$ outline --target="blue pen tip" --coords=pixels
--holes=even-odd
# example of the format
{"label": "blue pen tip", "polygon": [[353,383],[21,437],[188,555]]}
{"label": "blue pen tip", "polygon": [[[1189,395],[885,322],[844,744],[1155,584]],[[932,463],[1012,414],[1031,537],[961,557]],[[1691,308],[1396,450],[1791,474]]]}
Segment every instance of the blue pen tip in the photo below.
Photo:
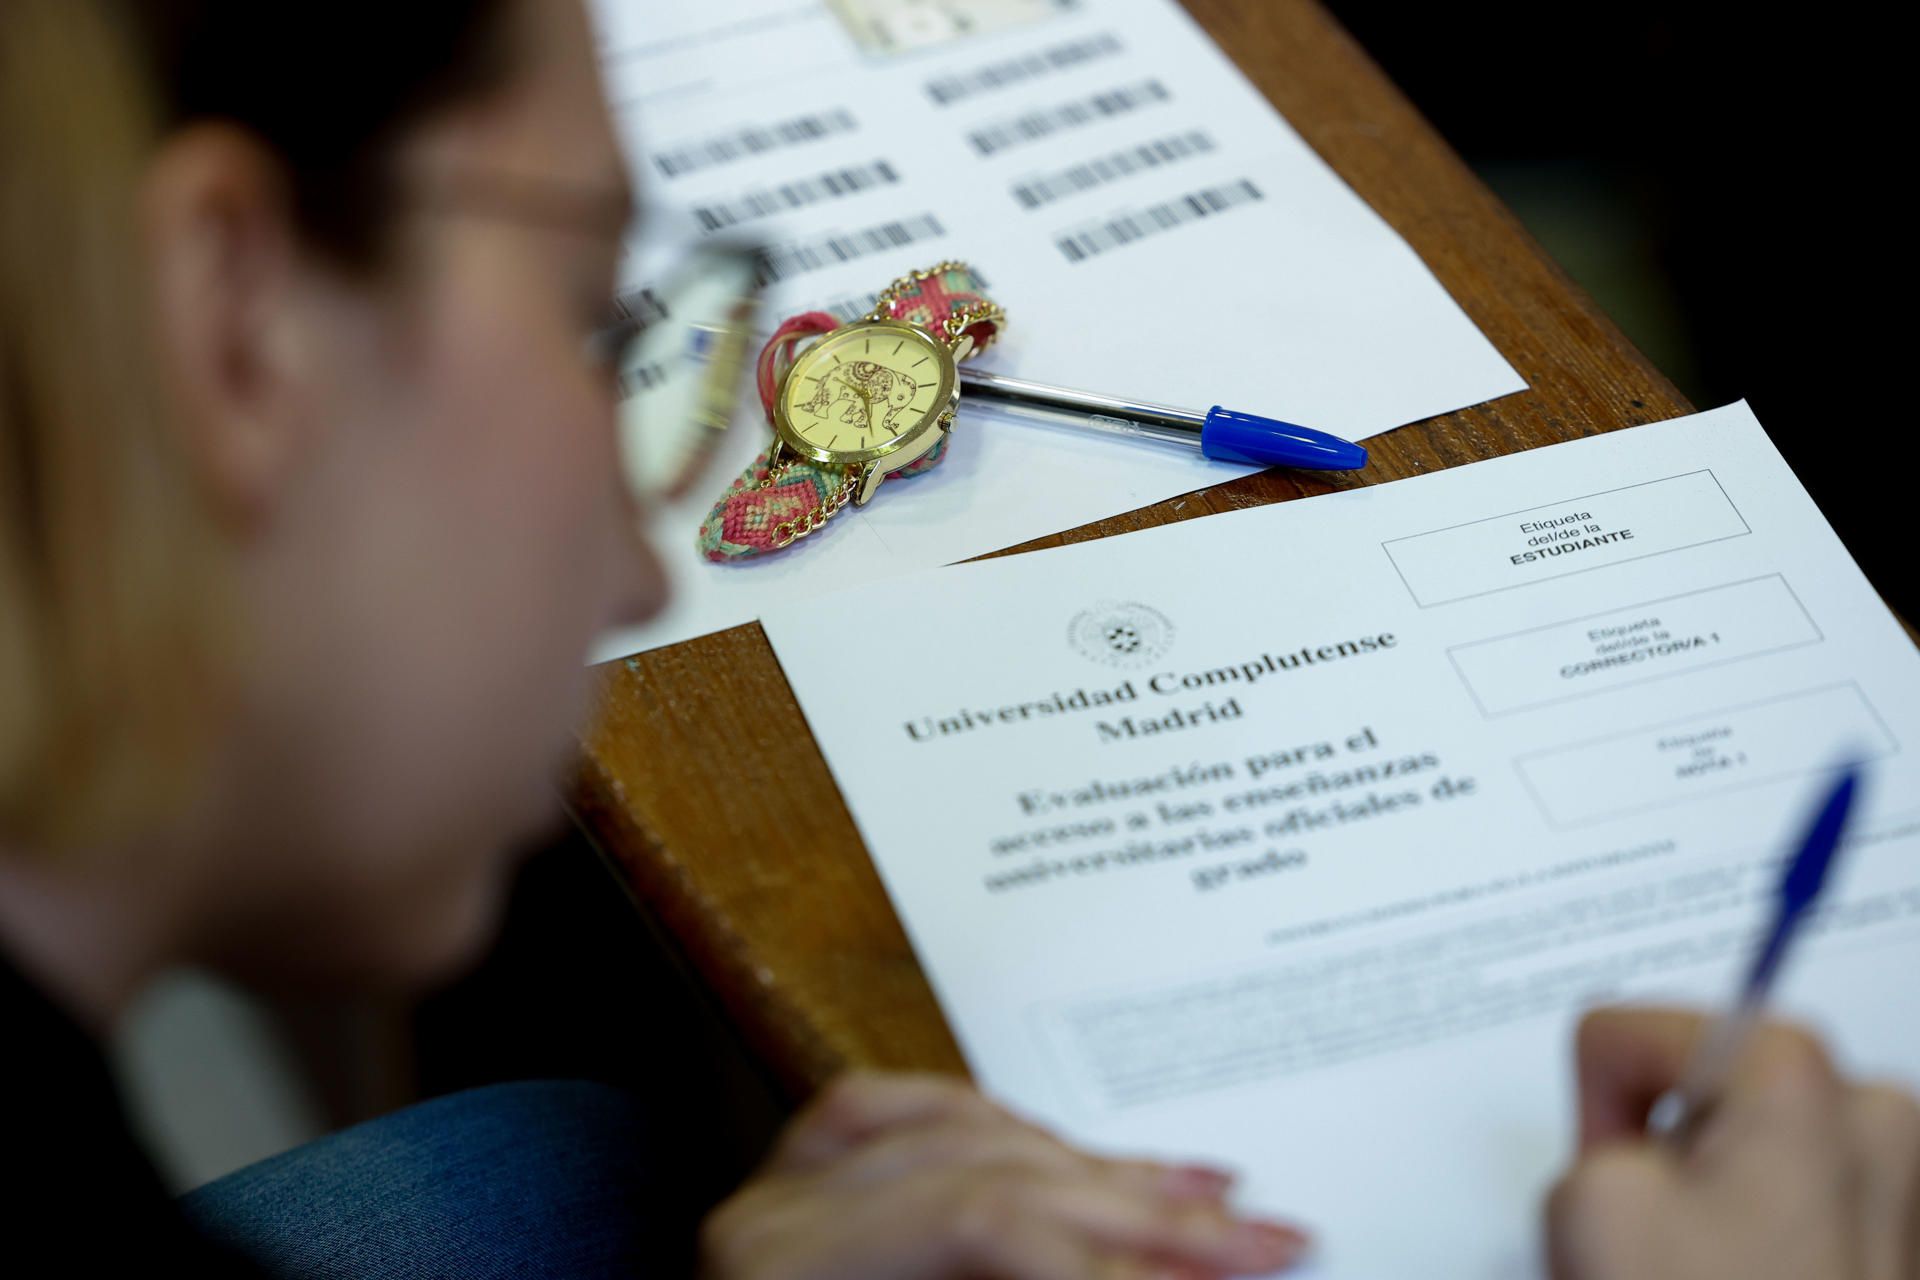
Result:
{"label": "blue pen tip", "polygon": [[1207,415],[1201,436],[1202,452],[1209,458],[1261,466],[1281,466],[1319,470],[1356,470],[1366,465],[1368,454],[1363,446],[1321,431],[1278,420],[1232,411],[1216,406]]}
{"label": "blue pen tip", "polygon": [[1781,889],[1782,906],[1790,913],[1802,910],[1818,896],[1833,860],[1855,792],[1859,770],[1855,767],[1846,768],[1815,816],[1799,851],[1782,880]]}

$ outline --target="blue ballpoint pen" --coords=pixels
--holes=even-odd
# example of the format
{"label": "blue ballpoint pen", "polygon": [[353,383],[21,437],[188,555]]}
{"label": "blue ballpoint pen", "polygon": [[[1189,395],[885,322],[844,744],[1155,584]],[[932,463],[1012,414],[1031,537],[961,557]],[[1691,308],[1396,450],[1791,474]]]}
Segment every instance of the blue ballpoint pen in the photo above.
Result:
{"label": "blue ballpoint pen", "polygon": [[963,367],[959,377],[966,394],[992,400],[996,406],[1014,413],[1064,425],[1160,441],[1198,450],[1211,459],[1262,466],[1281,466],[1319,470],[1352,470],[1365,466],[1368,454],[1363,446],[1311,428],[1215,407],[1206,414],[1099,393],[1065,389]]}
{"label": "blue ballpoint pen", "polygon": [[1691,1058],[1678,1088],[1656,1108],[1649,1125],[1655,1133],[1682,1147],[1690,1142],[1721,1096],[1753,1028],[1761,1016],[1768,992],[1794,937],[1820,893],[1841,838],[1858,780],[1858,768],[1846,768],[1817,811],[1797,853],[1787,865],[1778,890],[1773,921],[1746,973],[1735,1006],[1714,1023]]}

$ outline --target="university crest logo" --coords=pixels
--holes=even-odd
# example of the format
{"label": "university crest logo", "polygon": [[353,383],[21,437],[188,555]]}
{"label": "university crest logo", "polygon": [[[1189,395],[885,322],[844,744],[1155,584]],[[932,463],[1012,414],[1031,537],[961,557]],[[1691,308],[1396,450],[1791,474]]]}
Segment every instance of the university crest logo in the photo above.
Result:
{"label": "university crest logo", "polygon": [[1150,606],[1136,602],[1102,602],[1077,614],[1068,627],[1069,642],[1082,655],[1095,662],[1118,668],[1137,668],[1157,660],[1170,649],[1176,629],[1166,616]]}

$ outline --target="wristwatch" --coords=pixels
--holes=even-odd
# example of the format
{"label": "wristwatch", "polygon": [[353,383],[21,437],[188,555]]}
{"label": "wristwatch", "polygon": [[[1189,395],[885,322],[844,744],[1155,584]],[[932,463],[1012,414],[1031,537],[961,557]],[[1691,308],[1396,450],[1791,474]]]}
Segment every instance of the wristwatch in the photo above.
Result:
{"label": "wristwatch", "polygon": [[709,560],[727,562],[776,551],[819,530],[846,505],[864,506],[887,478],[921,474],[944,457],[960,396],[957,364],[992,345],[1005,325],[1005,312],[987,298],[968,265],[950,260],[900,278],[881,293],[870,313],[846,325],[819,311],[794,317],[775,330],[759,361],[759,389],[775,438],[721,498],[701,526],[700,547]]}

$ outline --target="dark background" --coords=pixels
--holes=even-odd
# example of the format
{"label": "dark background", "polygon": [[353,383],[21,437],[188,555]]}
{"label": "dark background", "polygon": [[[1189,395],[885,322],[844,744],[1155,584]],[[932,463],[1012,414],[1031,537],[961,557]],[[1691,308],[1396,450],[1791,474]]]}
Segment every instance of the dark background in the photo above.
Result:
{"label": "dark background", "polygon": [[[1906,552],[1908,262],[1905,172],[1911,157],[1895,39],[1850,7],[1806,11],[1794,21],[1718,6],[1482,4],[1465,9],[1337,0],[1329,7],[1568,272],[1699,409],[1746,397],[1884,596],[1910,618],[1916,606]],[[499,946],[478,972],[427,1003],[413,1020],[413,1078],[421,1096],[498,1079],[572,1075],[611,1080],[653,1092],[683,1127],[676,1161],[713,1194],[744,1171],[772,1132],[783,1103],[747,1061],[721,1019],[622,895],[588,843],[565,835],[528,863]]]}
{"label": "dark background", "polygon": [[1450,143],[1641,350],[1702,410],[1745,397],[1887,601],[1908,618],[1916,607],[1903,527],[1908,426],[1910,212],[1903,191],[1913,156],[1905,91],[1915,72],[1896,63],[1900,42],[1864,7],[1490,4],[1435,6],[1332,0],[1328,6]]}

